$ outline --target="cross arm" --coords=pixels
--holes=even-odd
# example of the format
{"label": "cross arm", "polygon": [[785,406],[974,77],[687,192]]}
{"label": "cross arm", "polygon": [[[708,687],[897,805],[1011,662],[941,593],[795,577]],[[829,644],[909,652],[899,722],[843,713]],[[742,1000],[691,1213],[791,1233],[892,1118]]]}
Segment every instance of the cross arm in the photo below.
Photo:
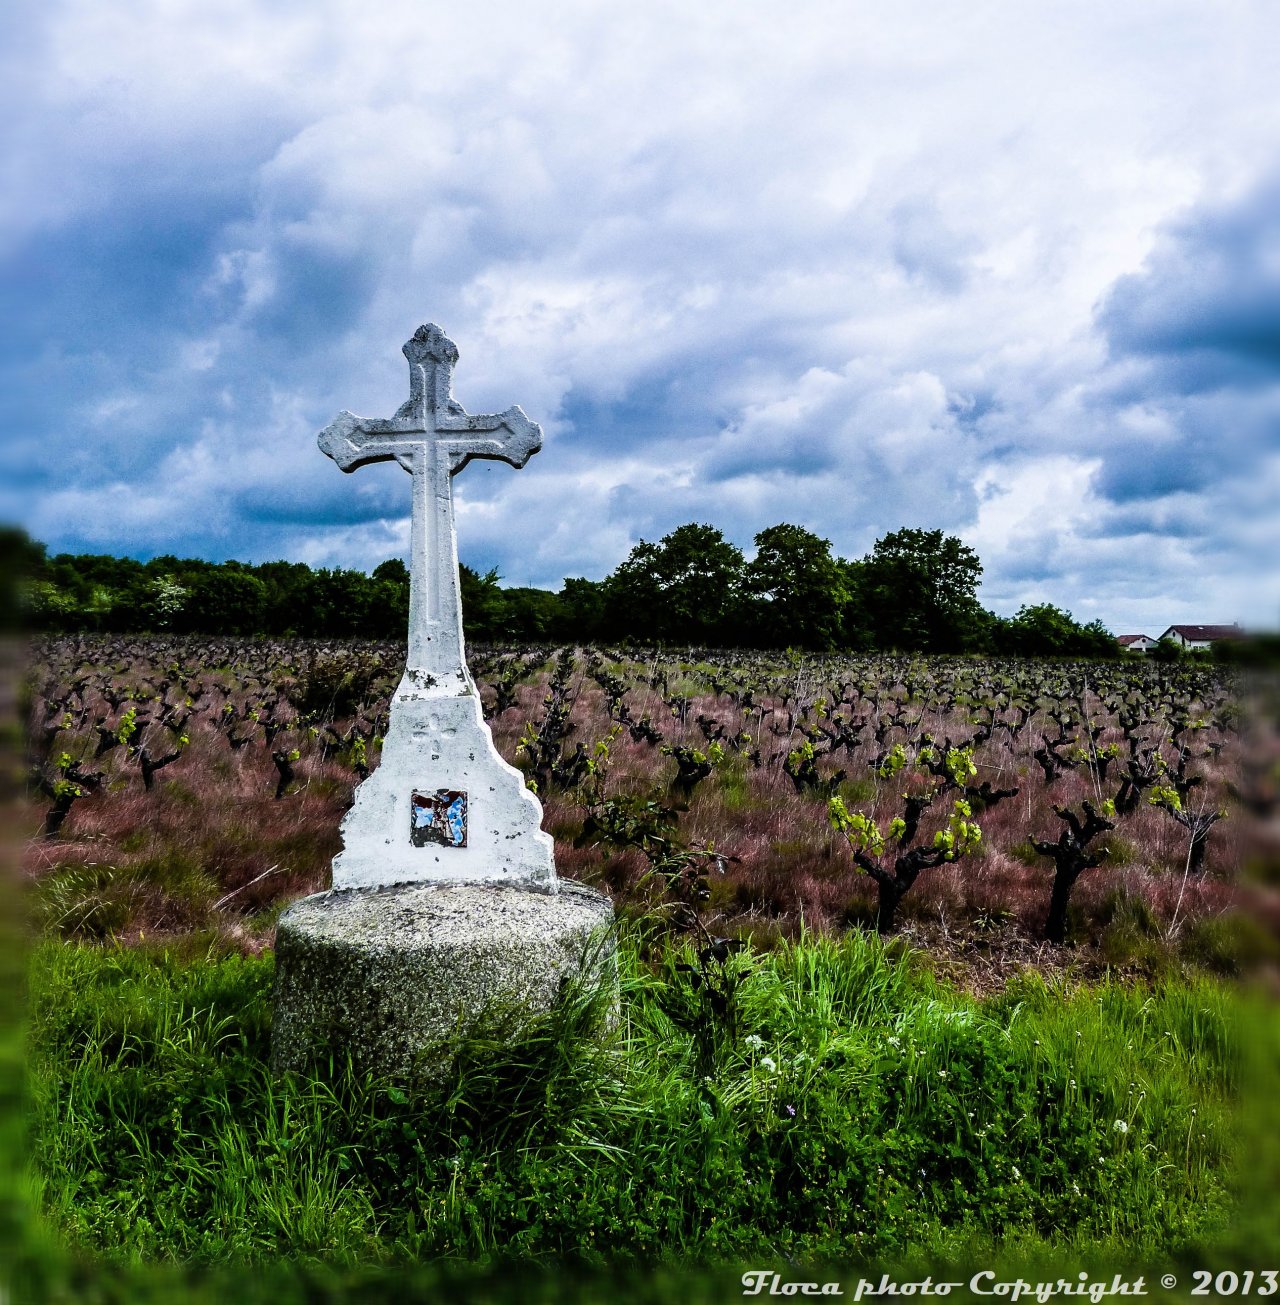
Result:
{"label": "cross arm", "polygon": [[322,452],[334,460],[345,473],[365,464],[405,456],[422,443],[424,433],[419,423],[412,419],[375,419],[361,418],[344,410],[318,434],[318,444]]}
{"label": "cross arm", "polygon": [[456,410],[436,415],[431,429],[424,429],[422,418],[411,416],[380,419],[361,418],[345,410],[318,434],[318,444],[322,452],[334,460],[344,472],[350,472],[363,464],[395,458],[402,461],[427,442],[437,443],[448,458],[449,472],[456,473],[473,457],[500,459],[518,468],[524,466],[530,456],[541,448],[541,426],[531,421],[517,405],[498,415],[470,416],[454,405]]}
{"label": "cross arm", "polygon": [[450,468],[453,473],[461,470],[472,457],[504,460],[517,468],[523,467],[531,456],[541,448],[542,434],[540,426],[529,419],[518,405],[514,405],[499,415],[471,416],[462,412],[439,417],[436,429],[445,442],[450,454]]}

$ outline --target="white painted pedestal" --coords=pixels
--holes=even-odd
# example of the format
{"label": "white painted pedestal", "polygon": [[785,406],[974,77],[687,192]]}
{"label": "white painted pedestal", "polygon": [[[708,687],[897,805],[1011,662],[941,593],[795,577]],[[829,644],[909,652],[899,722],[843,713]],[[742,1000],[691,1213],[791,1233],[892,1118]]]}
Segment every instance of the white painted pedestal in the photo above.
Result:
{"label": "white painted pedestal", "polygon": [[[541,805],[526,787],[523,775],[499,755],[483,717],[480,701],[469,676],[456,677],[443,687],[422,672],[407,671],[395,695],[379,766],[356,789],[354,803],[343,822],[344,849],[333,862],[333,888],[364,888],[427,880],[445,883],[521,883],[550,894],[556,891],[553,839],[541,829]],[[465,817],[465,846],[423,827],[422,815],[434,800],[441,807],[448,803],[438,795],[461,794]],[[414,811],[414,794],[420,795],[418,811]]]}

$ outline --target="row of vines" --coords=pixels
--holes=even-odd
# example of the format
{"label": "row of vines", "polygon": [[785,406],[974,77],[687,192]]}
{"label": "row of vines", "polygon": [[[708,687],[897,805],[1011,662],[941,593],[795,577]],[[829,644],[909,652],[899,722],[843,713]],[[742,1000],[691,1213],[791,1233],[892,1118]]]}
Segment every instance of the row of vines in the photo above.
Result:
{"label": "row of vines", "polygon": [[[1070,941],[1104,948],[1116,963],[1229,915],[1266,913],[1265,891],[1247,872],[1266,863],[1261,833],[1277,814],[1277,737],[1242,707],[1241,687],[1212,665],[801,655],[527,647],[473,649],[471,665],[497,744],[542,798],[561,874],[601,885],[620,903],[721,938],[864,926],[944,937],[970,953],[989,951],[1002,939],[1045,950]],[[244,947],[266,945],[278,909],[300,893],[323,888],[354,785],[376,765],[403,650],[389,644],[77,636],[35,642],[24,684],[28,826],[25,862],[41,919],[67,935],[101,937],[212,931]]]}

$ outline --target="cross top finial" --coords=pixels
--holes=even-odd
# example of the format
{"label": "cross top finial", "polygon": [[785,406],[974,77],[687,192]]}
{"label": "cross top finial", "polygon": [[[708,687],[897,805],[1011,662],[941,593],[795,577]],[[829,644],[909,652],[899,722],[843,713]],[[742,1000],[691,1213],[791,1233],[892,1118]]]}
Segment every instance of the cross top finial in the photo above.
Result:
{"label": "cross top finial", "polygon": [[459,358],[458,349],[438,325],[428,323],[420,326],[401,349],[410,365],[410,398],[402,409],[402,413],[417,412],[423,407],[433,411],[446,411],[452,400],[452,371]]}
{"label": "cross top finial", "polygon": [[412,337],[404,345],[402,351],[412,366],[426,364],[428,360],[452,366],[457,362],[459,355],[456,345],[445,334],[439,326],[430,323],[419,326]]}

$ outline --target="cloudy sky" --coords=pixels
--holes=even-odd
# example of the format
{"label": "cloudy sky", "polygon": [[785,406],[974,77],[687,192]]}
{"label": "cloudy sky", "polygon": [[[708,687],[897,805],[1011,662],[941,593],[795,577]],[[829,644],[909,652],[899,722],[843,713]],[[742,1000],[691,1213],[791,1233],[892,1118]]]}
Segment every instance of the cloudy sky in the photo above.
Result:
{"label": "cloudy sky", "polygon": [[484,0],[448,5],[431,0],[29,0],[3,40],[3,436],[0,440],[0,513],[58,549],[372,566],[407,545],[408,477],[388,464],[344,475],[315,449],[315,432],[340,409],[390,416],[408,391],[400,345],[421,321],[440,322],[461,348],[455,394],[474,413],[520,404],[545,430],[544,450],[523,470],[475,464],[454,481],[461,557],[521,585],[608,574],[635,544],[693,519],[713,523],[749,552],[754,532],[783,520],[808,526],[853,558],[898,526],[940,527],[974,546],[986,567],[981,598],[1000,613],[1047,600],[1126,632],[1191,620],[1280,621],[1280,47],[1271,0],[894,0],[700,0]]}

